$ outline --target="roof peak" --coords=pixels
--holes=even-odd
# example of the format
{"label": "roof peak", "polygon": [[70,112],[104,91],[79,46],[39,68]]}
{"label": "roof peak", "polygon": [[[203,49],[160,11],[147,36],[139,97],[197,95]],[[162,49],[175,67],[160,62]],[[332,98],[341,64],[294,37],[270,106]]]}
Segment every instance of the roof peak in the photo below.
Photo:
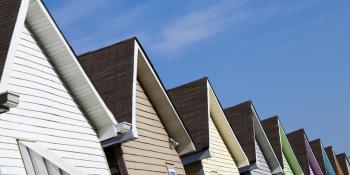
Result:
{"label": "roof peak", "polygon": [[172,87],[174,88],[169,88],[168,91],[173,91],[171,90],[183,88],[187,86],[188,86],[201,82],[205,81],[207,82],[209,81],[208,77],[204,76],[205,77],[200,78],[184,84],[178,86]]}
{"label": "roof peak", "polygon": [[139,41],[136,36],[135,36],[128,38],[111,44],[110,44],[106,46],[102,46],[102,47],[91,50],[86,52],[79,55],[78,57],[82,57],[82,56],[98,52],[102,50],[111,48],[124,43],[132,41],[137,41],[139,44]]}

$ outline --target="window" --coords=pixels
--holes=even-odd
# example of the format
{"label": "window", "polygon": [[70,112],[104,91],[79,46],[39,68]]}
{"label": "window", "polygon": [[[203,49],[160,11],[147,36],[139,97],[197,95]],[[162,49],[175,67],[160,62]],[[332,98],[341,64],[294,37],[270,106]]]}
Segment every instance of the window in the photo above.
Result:
{"label": "window", "polygon": [[26,170],[28,175],[82,175],[82,173],[74,167],[52,154],[49,150],[32,141],[18,141],[18,143],[23,160]]}
{"label": "window", "polygon": [[175,169],[168,169],[169,175],[177,175]]}

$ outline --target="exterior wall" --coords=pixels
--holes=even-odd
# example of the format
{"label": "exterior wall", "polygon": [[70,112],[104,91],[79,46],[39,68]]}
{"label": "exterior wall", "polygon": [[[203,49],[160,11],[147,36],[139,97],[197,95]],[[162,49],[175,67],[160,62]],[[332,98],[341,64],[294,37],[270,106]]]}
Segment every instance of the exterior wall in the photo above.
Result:
{"label": "exterior wall", "polygon": [[213,153],[213,157],[206,159],[202,160],[204,172],[209,175],[214,172],[216,172],[221,175],[226,175],[239,174],[239,171],[225,144],[222,139],[214,123],[210,116],[209,123],[209,133],[210,131],[209,138],[210,148]]}
{"label": "exterior wall", "polygon": [[287,175],[294,175],[294,174],[290,166],[288,161],[285,156],[283,152],[282,154],[283,158],[283,160],[284,174]]}
{"label": "exterior wall", "polygon": [[326,171],[327,174],[324,175],[336,175],[336,174],[331,164],[330,160],[329,160],[327,155],[324,149],[322,148],[321,147],[322,152],[322,156],[323,158]]}
{"label": "exterior wall", "polygon": [[168,172],[167,165],[172,166],[175,168],[178,175],[184,175],[185,173],[184,169],[179,156],[175,149],[172,149],[169,144],[169,138],[168,134],[160,120],[158,115],[150,101],[142,88],[139,83],[137,83],[136,104],[136,120],[137,130],[139,134],[139,138],[122,144],[121,148],[123,153],[123,159],[124,159],[126,168],[129,174],[136,175],[156,175],[160,174],[164,175]]}
{"label": "exterior wall", "polygon": [[315,175],[315,174],[311,166],[309,166],[309,169],[310,175]]}
{"label": "exterior wall", "polygon": [[101,175],[110,174],[102,147],[96,134],[77,104],[53,67],[50,63],[48,58],[36,42],[33,35],[28,31],[26,27],[23,27],[23,31],[19,37],[17,48],[9,80],[9,90],[21,96],[19,106],[6,113],[0,114],[0,166],[2,174],[26,174],[19,150],[16,140],[18,138],[24,138],[37,141],[43,146],[47,148],[54,154],[87,174],[99,174]]}
{"label": "exterior wall", "polygon": [[252,170],[251,173],[253,175],[257,174],[258,175],[264,174],[265,175],[270,175],[272,174],[270,169],[265,158],[264,154],[263,154],[259,145],[255,139],[256,154],[257,156],[257,163],[259,168]]}

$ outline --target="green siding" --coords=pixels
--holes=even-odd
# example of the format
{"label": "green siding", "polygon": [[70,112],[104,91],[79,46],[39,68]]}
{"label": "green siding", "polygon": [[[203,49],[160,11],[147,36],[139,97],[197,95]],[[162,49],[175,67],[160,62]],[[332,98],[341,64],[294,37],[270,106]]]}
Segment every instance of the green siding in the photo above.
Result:
{"label": "green siding", "polygon": [[287,160],[289,166],[294,174],[294,175],[298,175],[303,174],[301,167],[299,164],[297,159],[290,145],[286,135],[282,127],[283,126],[279,126],[280,130],[280,133],[282,145],[283,154]]}
{"label": "green siding", "polygon": [[292,170],[288,162],[288,161],[285,156],[283,152],[282,154],[283,158],[284,173],[286,175],[294,175]]}

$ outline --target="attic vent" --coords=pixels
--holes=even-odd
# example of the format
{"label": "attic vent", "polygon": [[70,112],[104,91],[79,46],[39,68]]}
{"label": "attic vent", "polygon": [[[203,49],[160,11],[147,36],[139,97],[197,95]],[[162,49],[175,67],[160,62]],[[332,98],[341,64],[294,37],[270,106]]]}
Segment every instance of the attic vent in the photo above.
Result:
{"label": "attic vent", "polygon": [[131,124],[127,122],[120,122],[122,123],[118,123],[116,127],[118,133],[123,134],[129,132],[131,129],[132,124]]}
{"label": "attic vent", "polygon": [[5,92],[0,94],[0,113],[3,113],[9,111],[10,108],[13,108],[18,106],[19,100],[19,96],[13,93],[9,92]]}

